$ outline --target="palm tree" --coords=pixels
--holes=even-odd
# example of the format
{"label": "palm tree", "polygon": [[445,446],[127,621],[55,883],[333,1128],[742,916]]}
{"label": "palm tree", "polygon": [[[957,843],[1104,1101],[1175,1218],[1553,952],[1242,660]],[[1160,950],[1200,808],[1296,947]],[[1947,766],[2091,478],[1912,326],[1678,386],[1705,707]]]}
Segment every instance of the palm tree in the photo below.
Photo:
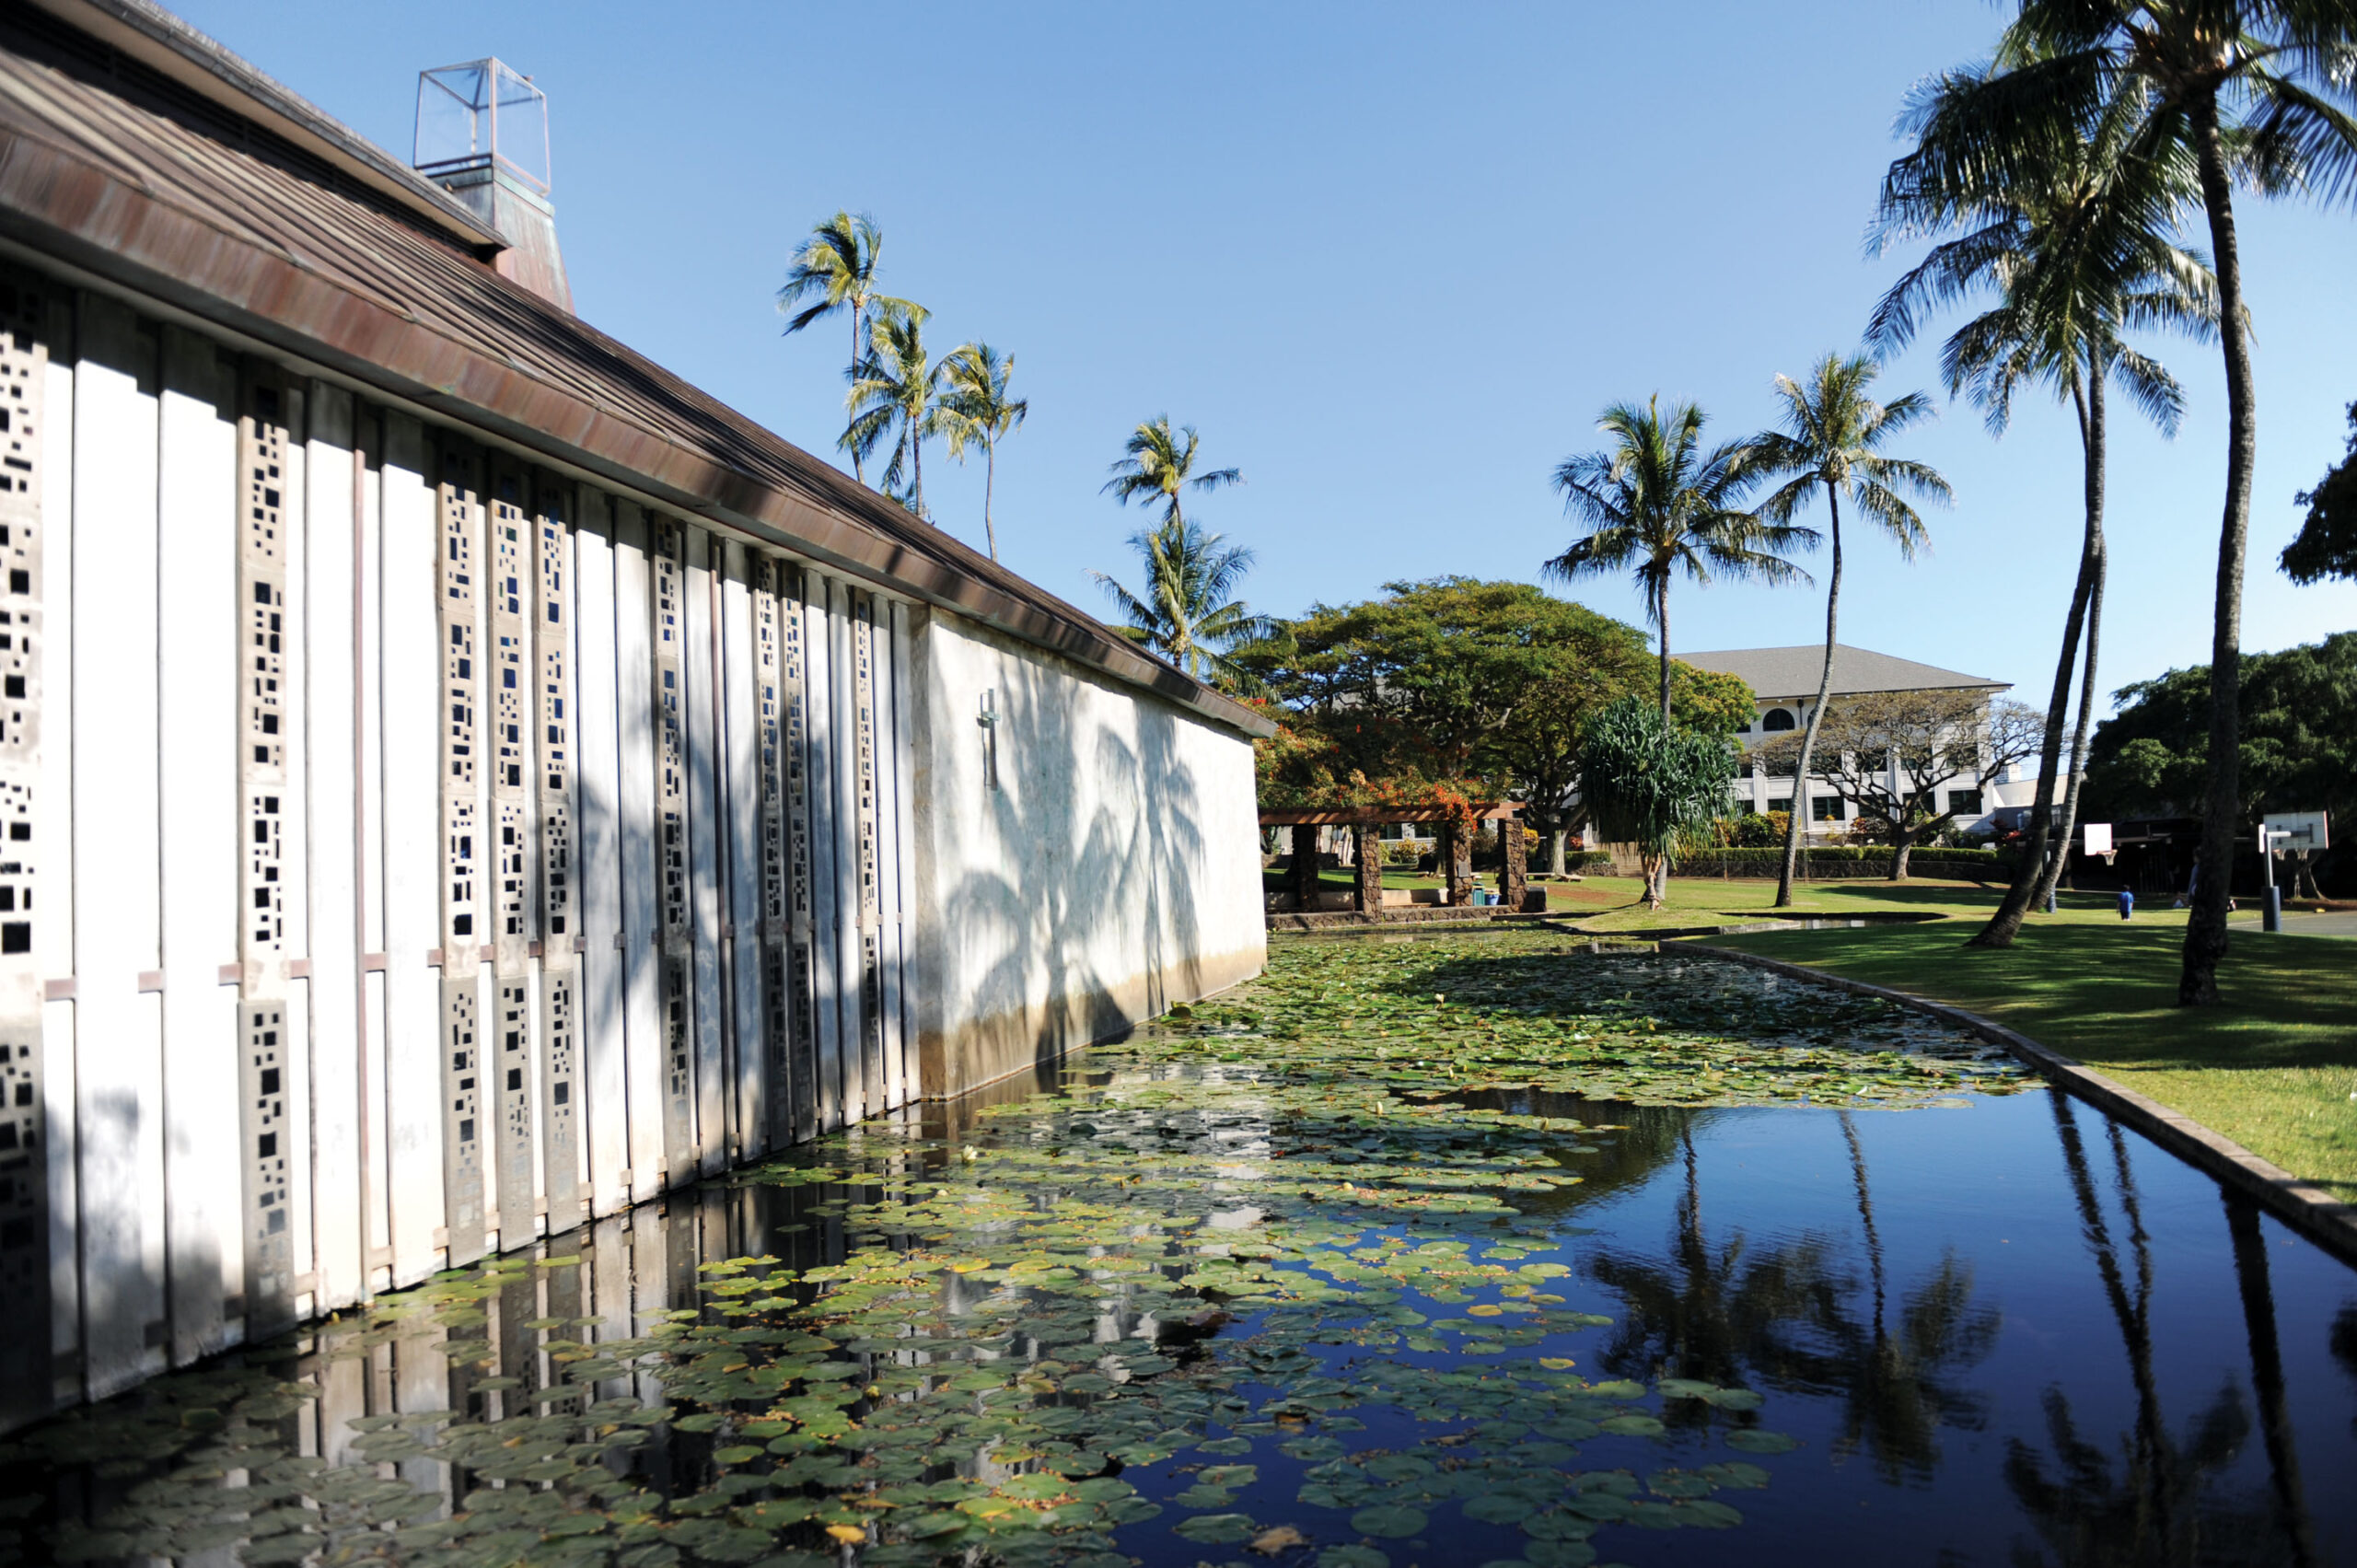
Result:
{"label": "palm tree", "polygon": [[[2083,438],[2084,519],[2082,553],[2047,714],[2030,844],[2004,900],[1970,946],[2009,947],[2028,911],[2046,902],[2065,863],[2076,813],[2096,686],[2101,618],[2107,558],[2103,528],[2108,381],[2116,375],[2138,407],[2172,436],[2182,419],[2182,390],[2163,366],[2120,341],[2128,328],[2163,324],[2201,335],[2214,325],[2215,283],[2205,263],[2169,237],[2175,217],[2200,196],[2190,157],[2124,157],[2127,137],[2143,116],[2143,85],[2124,82],[2096,124],[2069,139],[2049,139],[2039,174],[2026,181],[1999,177],[1953,146],[1958,110],[2000,66],[1951,72],[1914,97],[1908,116],[1919,150],[1893,163],[1883,186],[1879,241],[1960,229],[1895,285],[1877,308],[1868,339],[1881,347],[1903,347],[1927,308],[1992,288],[1998,302],[1949,337],[1942,360],[1950,394],[1970,396],[1984,411],[1991,434],[2002,434],[2020,387],[2041,382],[2073,407]],[[2059,834],[2049,830],[2073,668],[2084,635],[2084,663]]]}
{"label": "palm tree", "polygon": [[2153,159],[2189,150],[2197,170],[2218,285],[2218,317],[2228,401],[2227,474],[2215,579],[2207,781],[2198,893],[2187,929],[2179,986],[2180,1005],[2215,1005],[2217,968],[2224,954],[2234,835],[2239,823],[2239,619],[2256,443],[2255,391],[2232,192],[2238,176],[2267,191],[2310,190],[2337,202],[2357,192],[2357,11],[2344,0],[2025,0],[1999,46],[2000,71],[1960,106],[1958,147],[2019,183],[2034,177],[2046,145],[2096,121],[2126,83],[2145,91],[2123,157]]}
{"label": "palm tree", "polygon": [[1125,505],[1133,498],[1160,496],[1164,503],[1164,526],[1176,527],[1182,521],[1179,491],[1190,488],[1204,492],[1243,482],[1243,477],[1235,467],[1194,473],[1201,438],[1192,425],[1173,429],[1167,414],[1159,414],[1135,427],[1124,445],[1125,456],[1110,466],[1111,479],[1101,488]]}
{"label": "palm tree", "polygon": [[1701,450],[1702,412],[1690,402],[1674,404],[1664,416],[1656,395],[1643,406],[1616,402],[1600,414],[1597,427],[1612,440],[1608,448],[1565,459],[1554,470],[1553,484],[1564,494],[1566,511],[1590,529],[1541,570],[1567,582],[1587,575],[1631,569],[1645,600],[1647,618],[1658,631],[1660,704],[1665,726],[1670,721],[1671,663],[1668,588],[1677,574],[1706,586],[1715,573],[1779,583],[1807,575],[1777,552],[1815,542],[1814,530],[1764,521],[1736,505],[1747,485],[1736,443]]}
{"label": "palm tree", "polygon": [[[793,311],[784,331],[788,336],[837,311],[847,309],[851,319],[852,355],[846,379],[857,380],[863,354],[865,319],[871,307],[898,303],[877,294],[881,233],[870,216],[842,212],[818,225],[794,253],[785,284],[777,293],[780,312]],[[854,477],[864,482],[860,453],[854,452]]]}
{"label": "palm tree", "polygon": [[1145,563],[1144,594],[1135,595],[1106,573],[1091,573],[1115,602],[1127,623],[1115,629],[1122,635],[1155,651],[1199,679],[1213,677],[1248,689],[1254,678],[1227,656],[1237,644],[1269,635],[1274,622],[1251,611],[1233,593],[1255,560],[1250,549],[1225,545],[1223,537],[1175,515],[1158,528],[1132,534],[1130,542]]}
{"label": "palm tree", "polygon": [[986,458],[985,528],[991,559],[997,560],[992,503],[994,487],[995,446],[1000,439],[1021,425],[1028,414],[1028,400],[1009,397],[1008,387],[1014,356],[1000,354],[984,342],[963,344],[943,361],[946,389],[940,400],[942,424],[951,458],[962,462],[968,443],[980,444]]}
{"label": "palm tree", "polygon": [[1934,412],[1926,395],[1913,391],[1885,404],[1867,396],[1881,366],[1867,354],[1827,354],[1812,371],[1805,385],[1779,375],[1775,386],[1785,405],[1786,429],[1763,433],[1746,444],[1739,466],[1748,479],[1793,476],[1759,505],[1759,516],[1773,523],[1786,524],[1821,490],[1829,505],[1831,549],[1824,661],[1818,691],[1807,715],[1795,763],[1794,807],[1789,822],[1775,907],[1788,906],[1807,814],[1807,784],[1811,757],[1829,692],[1842,571],[1841,502],[1847,498],[1867,520],[1887,534],[1909,560],[1929,540],[1926,528],[1902,492],[1945,503],[1953,494],[1944,478],[1924,463],[1882,455],[1885,444]]}
{"label": "palm tree", "polygon": [[892,453],[881,479],[885,489],[920,517],[926,517],[922,494],[922,445],[927,437],[946,434],[949,423],[935,401],[946,378],[946,366],[931,362],[922,333],[929,313],[922,307],[896,300],[880,302],[872,324],[870,350],[856,366],[845,404],[849,421],[838,443],[859,461],[889,440]]}

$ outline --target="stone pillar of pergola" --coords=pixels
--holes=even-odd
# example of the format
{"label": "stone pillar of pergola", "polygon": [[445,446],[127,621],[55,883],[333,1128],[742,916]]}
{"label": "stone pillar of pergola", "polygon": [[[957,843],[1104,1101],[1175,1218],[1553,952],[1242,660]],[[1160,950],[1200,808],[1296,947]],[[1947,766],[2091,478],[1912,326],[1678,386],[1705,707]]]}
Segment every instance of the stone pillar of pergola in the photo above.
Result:
{"label": "stone pillar of pergola", "polygon": [[1318,842],[1318,827],[1302,822],[1292,827],[1293,854],[1290,878],[1296,911],[1306,913],[1315,912],[1320,908]]}
{"label": "stone pillar of pergola", "polygon": [[1520,912],[1524,908],[1528,888],[1525,830],[1519,821],[1510,816],[1496,822],[1504,853],[1504,869],[1501,880],[1501,901],[1508,912]]}
{"label": "stone pillar of pergola", "polygon": [[1353,826],[1353,852],[1356,864],[1356,910],[1368,919],[1382,919],[1382,875],[1383,854],[1377,824],[1361,823]]}
{"label": "stone pillar of pergola", "polygon": [[1450,908],[1470,904],[1470,835],[1464,827],[1454,819],[1446,819],[1439,824],[1437,848],[1444,885],[1443,903]]}

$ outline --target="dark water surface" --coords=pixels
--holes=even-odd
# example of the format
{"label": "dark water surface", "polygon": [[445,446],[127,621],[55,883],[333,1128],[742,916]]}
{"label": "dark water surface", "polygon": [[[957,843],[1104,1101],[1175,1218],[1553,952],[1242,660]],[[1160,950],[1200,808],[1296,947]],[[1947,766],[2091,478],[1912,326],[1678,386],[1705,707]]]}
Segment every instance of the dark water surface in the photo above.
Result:
{"label": "dark water surface", "polygon": [[1278,1564],[1328,1568],[1699,1563],[2357,1563],[2357,1273],[2145,1142],[1919,1018],[1707,959],[1604,953],[1521,934],[1283,946],[1264,981],[1002,1096],[827,1141],[780,1165],[649,1207],[42,1427],[0,1444],[0,1561],[741,1563]]}

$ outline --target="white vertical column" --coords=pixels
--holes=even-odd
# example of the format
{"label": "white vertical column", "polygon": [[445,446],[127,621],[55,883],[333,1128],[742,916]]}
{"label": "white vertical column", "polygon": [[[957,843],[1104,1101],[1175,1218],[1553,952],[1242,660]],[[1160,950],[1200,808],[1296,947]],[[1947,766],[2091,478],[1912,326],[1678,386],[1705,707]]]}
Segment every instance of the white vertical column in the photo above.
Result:
{"label": "white vertical column", "polygon": [[811,1050],[815,1065],[816,1132],[830,1131],[844,1125],[844,1042],[839,1006],[841,992],[836,765],[835,648],[826,580],[814,571],[802,573],[804,697],[807,714],[807,816],[810,862],[810,984],[815,1027]]}
{"label": "white vertical column", "polygon": [[830,913],[836,932],[836,993],[842,1080],[842,1120],[846,1124],[861,1120],[868,1111],[867,1045],[864,1002],[860,817],[861,742],[860,680],[852,589],[839,578],[828,584],[832,789],[828,797],[835,866],[835,888]]}
{"label": "white vertical column", "polygon": [[618,830],[623,972],[622,990],[630,1137],[630,1202],[644,1201],[660,1193],[664,1177],[665,1091],[662,1019],[659,989],[660,931],[656,794],[656,715],[654,699],[648,518],[634,503],[616,501],[613,592],[620,775]]}
{"label": "white vertical column", "polygon": [[244,1294],[237,986],[222,984],[222,969],[238,960],[238,560],[235,382],[212,343],[177,329],[166,329],[160,404],[158,605],[160,747],[161,958],[173,1360],[182,1363],[217,1350],[243,1332],[243,1322],[225,1323],[225,1295]]}
{"label": "white vertical column", "polygon": [[888,929],[894,940],[903,1079],[908,1098],[918,1098],[924,1094],[917,1023],[919,989],[923,977],[917,962],[915,935],[915,807],[914,763],[918,720],[913,710],[912,645],[909,606],[896,602],[891,607],[892,679],[891,690],[895,740],[891,762],[895,784],[895,912]]}
{"label": "white vertical column", "polygon": [[385,1039],[390,1277],[394,1284],[414,1283],[440,1267],[438,1232],[444,1225],[441,1017],[438,978],[427,957],[441,945],[442,827],[439,796],[442,658],[438,618],[439,544],[425,432],[409,416],[385,413],[380,484],[381,544],[377,579],[381,610],[383,863]]}
{"label": "white vertical column", "polygon": [[686,528],[685,618],[683,658],[689,838],[688,864],[692,948],[691,974],[698,1167],[706,1176],[726,1169],[734,1144],[728,1110],[730,1078],[724,1057],[724,1019],[728,1010],[721,965],[722,863],[719,847],[722,810],[718,792],[720,690],[715,610],[718,585],[712,568],[714,540],[704,529]]}
{"label": "white vertical column", "polygon": [[355,660],[353,697],[356,739],[355,937],[361,953],[357,1001],[364,1150],[362,1238],[365,1294],[389,1287],[392,1257],[390,1126],[388,1071],[388,999],[384,787],[386,761],[383,668],[383,420],[377,411],[362,406],[354,413],[354,572]]}
{"label": "white vertical column", "polygon": [[310,1116],[313,1105],[309,1044],[309,907],[303,891],[309,885],[308,781],[308,715],[303,702],[309,619],[301,587],[308,577],[308,549],[301,518],[308,490],[308,399],[303,388],[290,384],[284,393],[288,438],[284,459],[286,597],[284,638],[285,651],[284,753],[284,839],[282,870],[288,891],[284,903],[286,1106],[293,1128],[288,1149],[290,1261],[295,1272],[295,1310],[299,1318],[316,1309],[310,1285],[315,1261]]}
{"label": "white vertical column", "polygon": [[785,1084],[771,1069],[761,996],[764,943],[762,911],[761,723],[757,700],[760,677],[749,563],[745,546],[730,542],[720,575],[720,609],[722,712],[721,761],[729,965],[727,970],[735,1054],[734,1122],[738,1131],[740,1157],[761,1154],[771,1147],[771,1096],[784,1094]]}
{"label": "white vertical column", "polygon": [[74,534],[83,570],[73,586],[75,876],[106,896],[75,903],[77,1036],[91,1046],[78,1056],[77,1110],[86,1388],[92,1398],[109,1395],[163,1367],[165,1342],[164,1129],[158,965],[160,910],[157,774],[157,340],[124,308],[97,296],[82,296],[76,389]]}
{"label": "white vertical column", "polygon": [[306,565],[303,607],[306,622],[303,701],[307,725],[309,1005],[315,1311],[350,1304],[366,1294],[362,1203],[362,1086],[360,1052],[357,812],[364,786],[356,770],[359,715],[354,703],[358,629],[354,606],[357,570],[353,401],[349,393],[315,382],[309,388],[303,517]]}
{"label": "white vertical column", "polygon": [[897,718],[899,649],[892,626],[902,607],[879,598],[872,601],[874,656],[871,701],[873,710],[877,877],[875,893],[878,974],[877,983],[884,1071],[884,1103],[887,1108],[900,1108],[912,1098],[902,1023],[901,860],[904,852],[900,824],[903,808],[899,764],[902,749]]}
{"label": "white vertical column", "polygon": [[575,631],[582,935],[580,1032],[592,1210],[598,1215],[615,1214],[631,1202],[631,1150],[622,941],[621,747],[618,693],[615,523],[612,501],[598,492],[584,490],[575,541]]}
{"label": "white vertical column", "polygon": [[40,575],[43,624],[39,800],[33,843],[36,865],[43,870],[45,912],[34,926],[34,953],[44,987],[41,1015],[44,1122],[48,1135],[50,1364],[47,1380],[26,1393],[52,1404],[79,1396],[82,1339],[75,1019],[73,988],[76,902],[74,866],[74,625],[73,606],[76,375],[74,296],[57,289],[44,301],[49,324],[41,454],[40,495],[43,533]]}

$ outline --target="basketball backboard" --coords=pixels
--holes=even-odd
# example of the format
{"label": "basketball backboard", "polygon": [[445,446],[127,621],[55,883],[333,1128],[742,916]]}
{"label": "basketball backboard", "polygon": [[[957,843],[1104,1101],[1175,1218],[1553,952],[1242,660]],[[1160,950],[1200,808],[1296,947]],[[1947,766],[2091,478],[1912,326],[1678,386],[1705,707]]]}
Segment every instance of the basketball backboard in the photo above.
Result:
{"label": "basketball backboard", "polygon": [[2277,851],[2318,851],[2328,847],[2328,812],[2320,811],[2266,814],[2262,819],[2262,826],[2270,834],[2269,846]]}

